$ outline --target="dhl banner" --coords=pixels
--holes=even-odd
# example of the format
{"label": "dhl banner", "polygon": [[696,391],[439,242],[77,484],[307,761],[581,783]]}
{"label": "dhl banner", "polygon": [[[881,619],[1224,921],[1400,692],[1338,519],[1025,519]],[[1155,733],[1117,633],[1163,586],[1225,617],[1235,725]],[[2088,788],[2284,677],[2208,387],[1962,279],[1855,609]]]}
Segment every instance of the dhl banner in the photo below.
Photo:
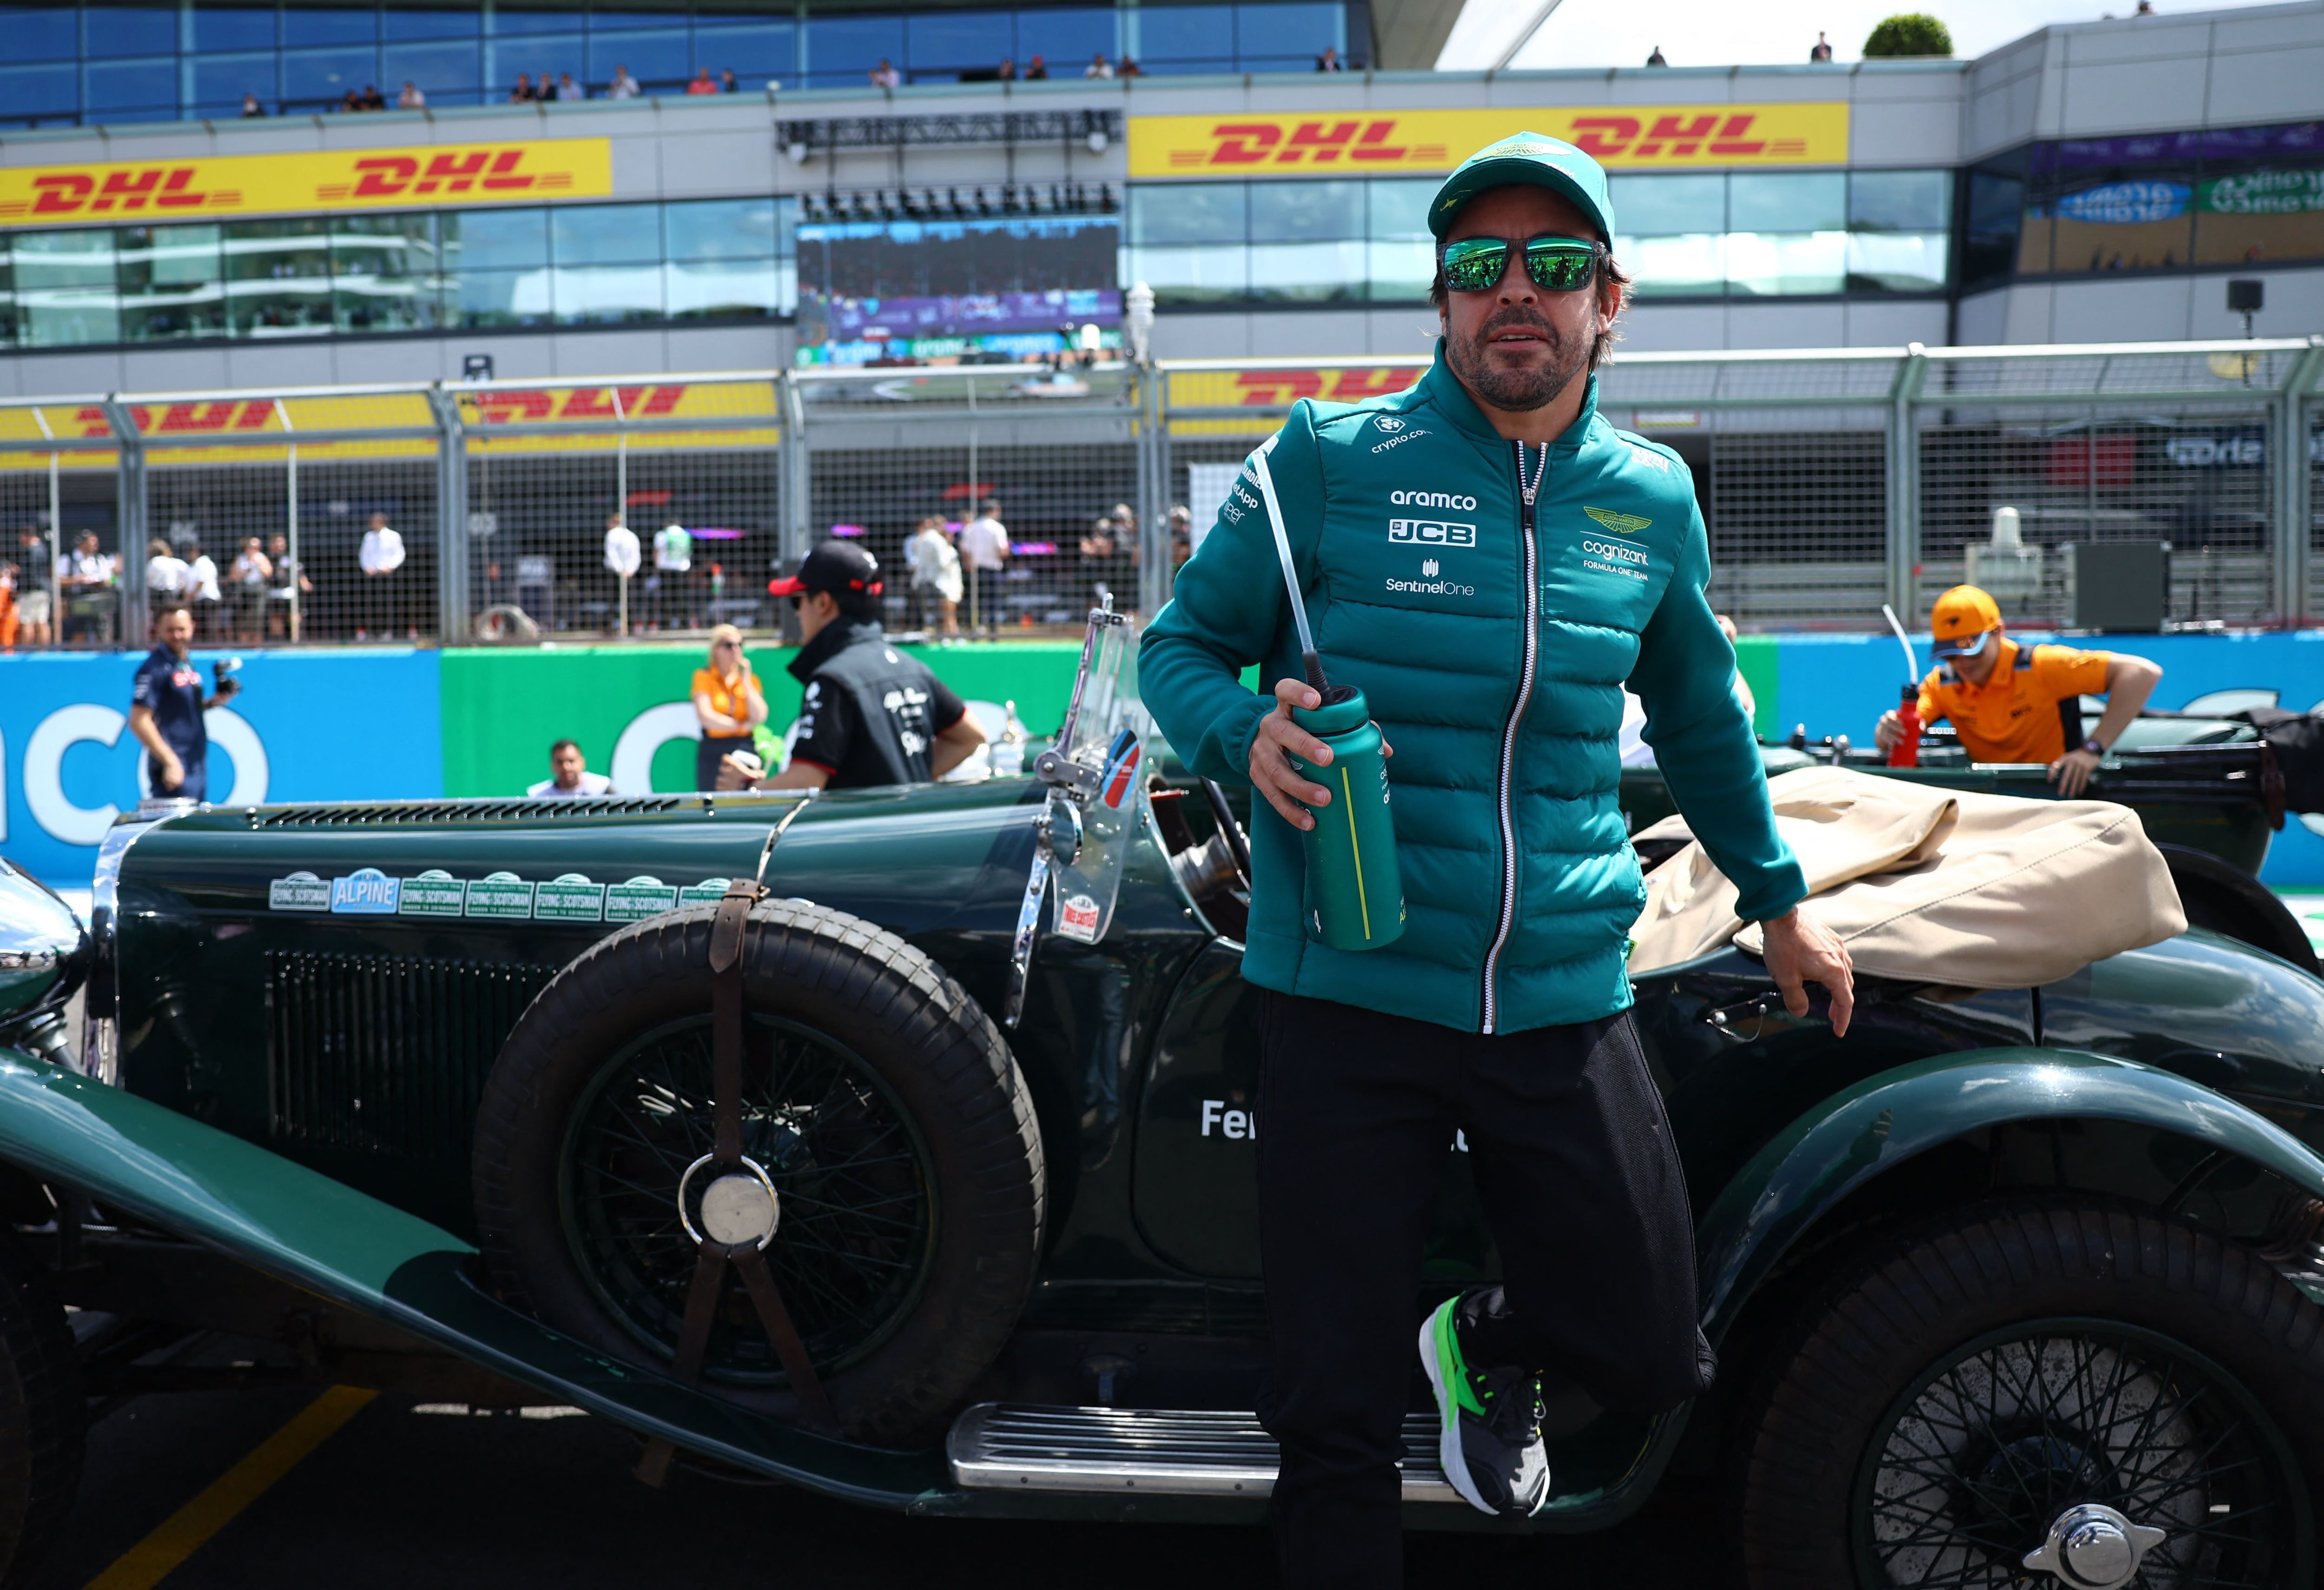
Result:
{"label": "dhl banner", "polygon": [[1845,164],[1849,154],[1849,107],[1845,102],[1582,108],[1524,107],[1311,114],[1133,116],[1129,123],[1128,161],[1130,178],[1297,176],[1342,172],[1354,174],[1446,171],[1480,148],[1523,129],[1573,143],[1609,168],[1630,170],[1713,167]]}
{"label": "dhl banner", "polygon": [[[657,421],[656,428],[630,433],[632,450],[773,446],[779,439],[776,394],[764,382],[710,382],[483,389],[457,393],[470,453],[613,451],[618,439],[602,428],[626,421]],[[148,465],[259,464],[286,460],[289,443],[299,442],[301,460],[430,457],[438,446],[432,410],[424,393],[391,392],[337,396],[262,397],[128,403],[128,412],[146,445]],[[114,435],[103,407],[51,403],[0,408],[0,469],[45,469],[53,440],[60,468],[112,468],[117,463],[113,449],[88,446]],[[409,432],[361,439],[300,440],[300,437],[356,430]],[[572,435],[537,429],[496,437],[500,428],[568,426]],[[702,430],[668,429],[672,421],[701,421]]]}
{"label": "dhl banner", "polygon": [[289,212],[489,204],[612,195],[610,139],[595,138],[51,165],[0,166],[0,227],[51,226],[85,223],[154,222]]}
{"label": "dhl banner", "polygon": [[[1276,430],[1289,406],[1303,397],[1334,402],[1355,402],[1405,390],[1419,380],[1428,367],[1425,361],[1406,365],[1335,367],[1181,370],[1169,372],[1167,401],[1173,416],[1169,428],[1173,436],[1262,435]],[[1250,410],[1249,417],[1219,411]],[[1187,415],[1186,411],[1210,411],[1198,418]]]}

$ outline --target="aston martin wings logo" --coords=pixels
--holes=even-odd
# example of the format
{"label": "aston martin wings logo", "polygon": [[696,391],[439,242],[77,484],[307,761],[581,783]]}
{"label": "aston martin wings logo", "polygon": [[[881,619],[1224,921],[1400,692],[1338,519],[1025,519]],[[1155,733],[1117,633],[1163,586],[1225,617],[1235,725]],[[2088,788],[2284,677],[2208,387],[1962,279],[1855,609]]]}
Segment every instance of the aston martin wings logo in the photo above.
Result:
{"label": "aston martin wings logo", "polygon": [[1634,535],[1648,528],[1653,521],[1648,519],[1622,513],[1603,508],[1585,506],[1583,511],[1590,517],[1609,531],[1618,534]]}

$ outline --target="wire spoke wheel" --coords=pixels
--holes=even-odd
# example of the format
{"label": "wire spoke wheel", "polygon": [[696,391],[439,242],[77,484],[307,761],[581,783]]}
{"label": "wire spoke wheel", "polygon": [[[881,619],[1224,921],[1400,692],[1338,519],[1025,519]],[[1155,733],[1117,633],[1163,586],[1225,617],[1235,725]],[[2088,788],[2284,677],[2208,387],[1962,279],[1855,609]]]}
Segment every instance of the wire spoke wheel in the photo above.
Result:
{"label": "wire spoke wheel", "polygon": [[[820,1373],[841,1372],[883,1343],[918,1301],[935,1247],[937,1209],[928,1154],[907,1111],[875,1069],[828,1036],[792,1022],[754,1014],[747,1022],[742,1100],[744,1152],[772,1181],[780,1214],[765,1255],[809,1354]],[[710,1151],[714,1134],[711,1024],[706,1017],[669,1023],[621,1049],[584,1092],[567,1134],[563,1193],[573,1253],[592,1290],[627,1331],[665,1360],[674,1354],[697,1251],[680,1216],[681,1187],[687,1167]],[[738,1386],[783,1384],[784,1377],[738,1273],[729,1269],[705,1361],[705,1378]],[[687,1188],[685,1215],[701,1228],[700,1199],[712,1177],[698,1175]]]}
{"label": "wire spoke wheel", "polygon": [[[2232,1376],[2204,1357],[2159,1334],[2103,1319],[2060,1319],[2016,1325],[1967,1344],[1914,1381],[1875,1428],[1858,1485],[1857,1548],[1861,1579],[1873,1585],[1969,1590],[2065,1585],[2080,1590],[2292,1587],[2301,1471],[2269,1414]],[[2162,1532],[2139,1549],[2107,1542],[2076,1572],[2024,1566],[2069,1511],[2087,1503],[2110,1509],[2129,1524]]]}

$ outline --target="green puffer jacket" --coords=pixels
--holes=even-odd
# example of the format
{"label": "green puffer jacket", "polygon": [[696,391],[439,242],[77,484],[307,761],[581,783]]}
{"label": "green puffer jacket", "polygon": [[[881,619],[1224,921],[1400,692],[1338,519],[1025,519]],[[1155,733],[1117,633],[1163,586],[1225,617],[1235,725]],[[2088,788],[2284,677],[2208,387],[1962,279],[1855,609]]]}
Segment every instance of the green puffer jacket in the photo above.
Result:
{"label": "green puffer jacket", "polygon": [[[1315,636],[1331,680],[1361,687],[1394,753],[1388,766],[1408,920],[1400,940],[1367,953],[1333,951],[1307,930],[1299,833],[1254,799],[1253,902],[1243,975],[1261,986],[1489,1033],[1597,1019],[1630,1004],[1626,942],[1646,892],[1618,804],[1618,735],[1625,681],[1644,701],[1649,742],[1679,807],[1755,920],[1783,914],[1805,893],[1801,869],[1775,829],[1752,728],[1733,690],[1734,656],[1707,603],[1708,541],[1685,467],[1667,449],[1612,428],[1597,415],[1594,376],[1579,421],[1549,449],[1525,448],[1525,473],[1540,480],[1531,512],[1524,505],[1517,445],[1497,436],[1439,356],[1413,389],[1353,406],[1297,403],[1268,457]],[[1142,697],[1174,748],[1201,774],[1247,784],[1250,744],[1273,698],[1244,689],[1238,673],[1256,661],[1266,688],[1302,669],[1265,508],[1249,468],[1145,636],[1139,665]]]}

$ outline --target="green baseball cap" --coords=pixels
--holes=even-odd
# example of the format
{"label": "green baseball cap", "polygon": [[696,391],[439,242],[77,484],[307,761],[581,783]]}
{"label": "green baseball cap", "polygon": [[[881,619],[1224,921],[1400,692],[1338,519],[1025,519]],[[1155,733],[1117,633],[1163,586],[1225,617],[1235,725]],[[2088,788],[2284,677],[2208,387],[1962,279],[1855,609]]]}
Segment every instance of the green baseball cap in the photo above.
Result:
{"label": "green baseball cap", "polygon": [[1602,239],[1610,244],[1614,235],[1613,213],[1604,171],[1590,154],[1562,140],[1531,132],[1519,132],[1479,150],[1450,174],[1433,199],[1427,217],[1433,236],[1442,239],[1460,209],[1474,196],[1490,188],[1527,183],[1546,188],[1569,199],[1596,224]]}

